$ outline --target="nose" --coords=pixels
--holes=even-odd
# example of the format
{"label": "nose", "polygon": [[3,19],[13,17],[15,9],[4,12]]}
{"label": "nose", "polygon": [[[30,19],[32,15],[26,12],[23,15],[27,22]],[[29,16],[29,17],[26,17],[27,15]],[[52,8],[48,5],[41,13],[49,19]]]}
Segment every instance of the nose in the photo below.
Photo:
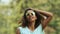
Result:
{"label": "nose", "polygon": [[30,15],[29,13],[29,17],[32,17],[31,13]]}
{"label": "nose", "polygon": [[31,17],[31,15],[28,16]]}

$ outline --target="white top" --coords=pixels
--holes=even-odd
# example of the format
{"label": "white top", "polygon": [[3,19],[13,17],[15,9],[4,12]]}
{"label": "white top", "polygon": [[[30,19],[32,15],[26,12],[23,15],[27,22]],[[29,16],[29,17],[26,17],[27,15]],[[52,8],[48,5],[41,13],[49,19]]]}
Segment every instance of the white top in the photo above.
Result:
{"label": "white top", "polygon": [[42,25],[41,24],[33,31],[29,30],[29,28],[28,27],[22,28],[24,27],[18,27],[20,30],[20,34],[44,34],[44,31],[42,31]]}

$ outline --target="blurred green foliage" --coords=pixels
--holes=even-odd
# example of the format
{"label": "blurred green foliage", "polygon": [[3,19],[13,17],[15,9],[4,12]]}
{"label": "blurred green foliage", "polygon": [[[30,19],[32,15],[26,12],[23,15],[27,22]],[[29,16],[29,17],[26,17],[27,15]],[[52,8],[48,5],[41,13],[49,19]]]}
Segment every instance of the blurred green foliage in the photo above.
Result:
{"label": "blurred green foliage", "polygon": [[[49,24],[48,23],[48,27],[50,27],[50,30],[53,32],[51,32],[47,30],[46,31],[47,34],[60,34],[60,12],[59,14],[60,8],[60,0],[14,0],[9,4],[11,5],[6,6],[8,5],[4,6],[6,5],[0,5],[0,34],[15,34],[16,33],[16,29],[19,25],[18,26],[18,21],[21,20],[22,17],[25,9],[28,8],[32,8],[41,10],[48,11],[53,13],[53,18]],[[54,31],[52,31],[53,28]]]}

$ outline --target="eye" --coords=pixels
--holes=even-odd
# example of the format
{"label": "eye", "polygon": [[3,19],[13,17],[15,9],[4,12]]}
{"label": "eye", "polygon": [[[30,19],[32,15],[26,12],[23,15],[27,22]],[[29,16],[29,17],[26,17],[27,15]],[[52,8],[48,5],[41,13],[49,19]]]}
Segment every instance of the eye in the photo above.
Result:
{"label": "eye", "polygon": [[26,15],[29,16],[29,14]]}
{"label": "eye", "polygon": [[33,13],[30,14],[33,16]]}

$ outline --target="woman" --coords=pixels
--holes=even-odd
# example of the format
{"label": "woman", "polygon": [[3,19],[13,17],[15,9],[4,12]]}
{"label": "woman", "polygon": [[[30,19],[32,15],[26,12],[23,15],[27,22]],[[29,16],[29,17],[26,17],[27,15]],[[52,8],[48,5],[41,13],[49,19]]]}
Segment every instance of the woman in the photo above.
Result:
{"label": "woman", "polygon": [[52,14],[44,11],[31,9],[30,8],[26,10],[25,11],[25,12],[23,16],[23,21],[22,26],[17,28],[16,34],[44,34],[44,29],[49,22],[52,18]]}

